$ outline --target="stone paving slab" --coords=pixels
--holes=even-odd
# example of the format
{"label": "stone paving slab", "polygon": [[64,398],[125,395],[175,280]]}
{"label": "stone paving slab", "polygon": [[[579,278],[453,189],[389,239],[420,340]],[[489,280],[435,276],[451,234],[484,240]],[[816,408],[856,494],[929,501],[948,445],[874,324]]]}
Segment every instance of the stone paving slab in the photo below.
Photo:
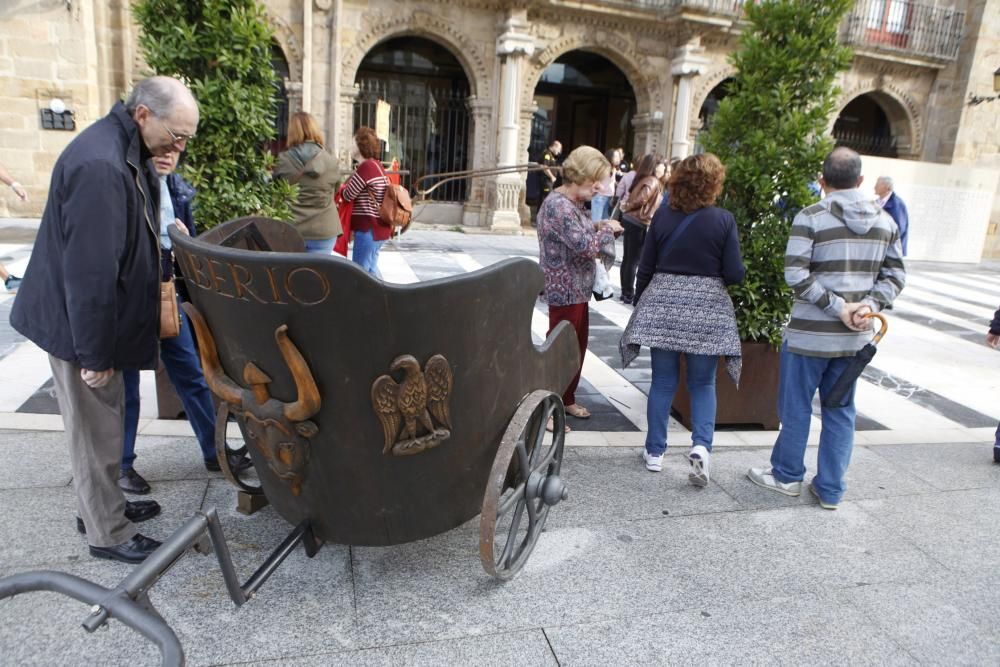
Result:
{"label": "stone paving slab", "polygon": [[864,510],[886,526],[888,530],[896,531],[908,541],[918,546],[922,552],[942,563],[945,568],[957,572],[996,572],[1000,563],[1000,534],[997,530],[997,514],[1000,509],[1000,488],[995,487],[935,494],[864,501],[859,503]]}
{"label": "stone paving slab", "polygon": [[700,604],[692,600],[692,608],[681,611],[653,613],[644,618],[630,618],[607,622],[548,628],[546,633],[561,665],[596,666],[616,664],[639,665],[725,664],[830,665],[913,665],[918,664],[899,644],[871,625],[865,614],[847,604],[835,604],[812,593],[791,597],[781,597],[728,604]]}
{"label": "stone paving slab", "polygon": [[[75,492],[71,486],[53,488],[0,490],[0,532],[6,539],[0,541],[0,567],[60,567],[65,563],[90,559],[85,538],[77,532],[75,520],[77,506]],[[162,507],[162,514],[138,525],[140,532],[156,539],[164,539],[200,508],[208,482],[201,480],[158,483],[155,494],[142,497],[156,499]]]}
{"label": "stone paving slab", "polygon": [[383,647],[333,654],[329,653],[275,661],[249,663],[254,666],[282,665],[292,667],[372,667],[388,665],[459,665],[524,667],[529,666],[558,666],[543,630],[504,633],[456,640],[434,641]]}
{"label": "stone paving slab", "polygon": [[[755,487],[743,477],[748,466],[767,463],[767,448],[724,448],[714,456],[712,484],[704,490],[689,486],[682,447],[670,452],[664,472],[655,475],[642,468],[638,447],[584,447],[567,449],[564,473],[570,486],[570,500],[554,508],[541,538],[519,579],[501,584],[482,572],[478,551],[478,517],[451,531],[418,542],[391,547],[324,546],[313,560],[297,549],[248,603],[238,610],[230,602],[214,557],[186,556],[155,585],[151,598],[181,639],[190,665],[248,664],[482,664],[846,663],[925,664],[995,663],[1000,639],[996,569],[1000,548],[995,519],[1000,493],[981,445],[938,445],[923,447],[856,447],[847,496],[837,512],[822,511],[811,497],[789,498]],[[90,559],[73,525],[74,499],[71,486],[35,487],[33,477],[61,464],[54,433],[25,441],[0,432],[0,469],[11,465],[30,442],[51,448],[51,462],[36,456],[24,462],[24,488],[0,489],[0,576],[29,569],[55,568],[111,585],[125,577],[132,567]],[[245,581],[292,528],[269,507],[248,518],[235,512],[235,491],[219,477],[204,471],[191,438],[140,437],[140,461],[165,512],[142,529],[162,538],[199,508],[217,507],[240,578]],[[84,606],[53,595],[34,594],[0,602],[0,664],[139,664],[157,664],[156,652],[116,622],[110,631],[88,636],[79,626]],[[950,460],[951,473],[978,487],[942,491],[928,482],[937,459]],[[946,651],[950,641],[964,641],[960,651]],[[807,464],[814,469],[815,449],[808,450]]]}
{"label": "stone paving slab", "polygon": [[72,477],[70,470],[65,434],[61,432],[4,431],[0,436],[2,451],[0,459],[10,464],[0,466],[0,489],[67,486],[70,482]]}
{"label": "stone paving slab", "polygon": [[869,618],[875,632],[892,638],[917,660],[924,664],[957,665],[1000,665],[1000,633],[997,628],[1000,617],[1000,579],[995,568],[979,572],[956,572],[927,583],[905,586],[890,584],[882,584],[835,591],[830,597],[860,610]]}
{"label": "stone paving slab", "polygon": [[890,469],[900,470],[920,478],[933,488],[944,491],[985,487],[1000,488],[1000,466],[982,465],[992,460],[992,437],[981,444],[960,443],[948,446],[936,445],[887,445],[870,448],[890,463]]}

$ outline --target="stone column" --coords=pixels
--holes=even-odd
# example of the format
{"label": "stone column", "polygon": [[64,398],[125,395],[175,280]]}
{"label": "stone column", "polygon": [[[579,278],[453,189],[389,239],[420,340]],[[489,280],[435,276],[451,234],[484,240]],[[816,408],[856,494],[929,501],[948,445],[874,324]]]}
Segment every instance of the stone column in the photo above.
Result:
{"label": "stone column", "polygon": [[639,114],[633,118],[632,124],[636,131],[635,148],[635,154],[636,158],[649,153],[660,153],[660,144],[664,123],[662,112],[658,110],[650,114]]}
{"label": "stone column", "polygon": [[709,64],[709,60],[700,55],[704,50],[696,41],[680,47],[671,63],[671,72],[674,77],[678,77],[677,93],[675,103],[674,118],[671,147],[671,157],[683,159],[688,156],[691,147],[690,136],[691,117],[692,113],[693,78],[701,73],[705,67]]}
{"label": "stone column", "polygon": [[[469,161],[466,168],[474,170],[488,168],[494,164],[494,156],[491,151],[494,145],[490,135],[493,126],[492,121],[495,105],[493,100],[471,97],[466,101],[472,124],[470,135],[472,139]],[[467,197],[463,209],[463,226],[482,226],[486,224],[485,217],[487,202],[487,189],[492,189],[493,185],[492,179],[473,178],[468,180],[469,187]]]}
{"label": "stone column", "polygon": [[342,168],[349,171],[352,167],[351,154],[354,147],[353,136],[353,123],[354,105],[359,95],[359,88],[356,84],[349,88],[341,87],[340,97],[337,101],[332,126],[340,139],[339,148],[335,154]]}
{"label": "stone column", "polygon": [[[504,31],[497,40],[497,52],[501,65],[500,84],[498,149],[498,167],[517,165],[519,132],[520,84],[522,63],[525,56],[530,56],[535,50],[534,40],[528,33],[528,23],[525,9],[509,10],[504,26]],[[499,175],[495,182],[495,195],[492,202],[493,208],[489,215],[490,227],[495,230],[511,230],[520,229],[521,221],[519,206],[524,179],[521,173]]]}

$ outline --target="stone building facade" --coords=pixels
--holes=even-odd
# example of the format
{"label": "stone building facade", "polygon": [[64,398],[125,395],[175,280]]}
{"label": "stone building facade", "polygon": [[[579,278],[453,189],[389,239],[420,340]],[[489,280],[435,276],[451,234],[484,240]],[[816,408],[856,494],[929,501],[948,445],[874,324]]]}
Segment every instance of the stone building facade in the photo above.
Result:
{"label": "stone building facade", "polygon": [[[421,108],[401,108],[394,125],[401,156],[420,154],[420,164],[401,164],[414,172],[493,168],[525,163],[546,131],[538,118],[547,118],[564,129],[569,107],[588,123],[605,111],[596,94],[588,97],[578,55],[597,56],[609,72],[617,72],[631,96],[622,97],[627,116],[611,114],[593,124],[594,137],[628,136],[627,153],[637,156],[649,151],[680,158],[697,149],[698,135],[733,71],[726,57],[735,47],[741,27],[741,0],[586,0],[571,5],[554,0],[263,0],[284,62],[289,109],[313,112],[326,131],[328,148],[347,165],[352,132],[364,116],[363,89],[369,75],[379,85],[389,85],[397,61],[407,73],[401,105],[424,77],[452,90],[447,100],[425,91]],[[1000,169],[1000,101],[969,105],[969,96],[994,97],[993,71],[1000,67],[1000,0],[858,0],[843,26],[842,39],[856,49],[852,68],[841,77],[839,112],[830,121],[835,137],[864,151],[901,159]],[[78,130],[103,115],[143,68],[127,0],[6,0],[0,7],[0,159],[28,189],[32,201],[25,204],[0,196],[0,216],[29,217],[41,214],[53,160]],[[423,217],[429,221],[502,229],[518,228],[528,216],[524,175],[515,173],[475,179],[439,198]],[[995,200],[985,255],[1000,256],[1000,197]],[[60,99],[75,123],[75,131],[43,128],[60,122]],[[422,134],[402,138],[405,123],[423,124]],[[577,77],[559,89],[556,74],[571,77]],[[539,92],[568,90],[560,97]]]}

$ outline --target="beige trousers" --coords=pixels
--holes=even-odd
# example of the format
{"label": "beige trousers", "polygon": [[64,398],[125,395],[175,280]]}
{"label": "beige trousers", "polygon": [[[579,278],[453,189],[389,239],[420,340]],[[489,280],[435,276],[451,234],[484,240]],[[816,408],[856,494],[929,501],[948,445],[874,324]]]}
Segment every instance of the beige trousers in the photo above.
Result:
{"label": "beige trousers", "polygon": [[124,387],[121,373],[116,371],[106,386],[93,390],[81,378],[81,366],[49,355],[57,397],[68,441],[79,515],[86,526],[89,545],[102,547],[113,546],[127,542],[138,532],[134,524],[125,518],[125,496],[117,484],[122,456],[124,431],[123,427]]}

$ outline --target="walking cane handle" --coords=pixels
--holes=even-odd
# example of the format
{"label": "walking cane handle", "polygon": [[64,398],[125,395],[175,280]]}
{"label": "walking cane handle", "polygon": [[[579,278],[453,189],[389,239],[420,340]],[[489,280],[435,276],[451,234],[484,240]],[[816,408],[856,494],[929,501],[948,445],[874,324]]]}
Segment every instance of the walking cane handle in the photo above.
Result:
{"label": "walking cane handle", "polygon": [[881,324],[879,330],[875,335],[873,339],[873,344],[878,344],[886,332],[888,327],[887,319],[882,314],[871,312],[864,315],[867,318],[874,318],[879,320]]}

